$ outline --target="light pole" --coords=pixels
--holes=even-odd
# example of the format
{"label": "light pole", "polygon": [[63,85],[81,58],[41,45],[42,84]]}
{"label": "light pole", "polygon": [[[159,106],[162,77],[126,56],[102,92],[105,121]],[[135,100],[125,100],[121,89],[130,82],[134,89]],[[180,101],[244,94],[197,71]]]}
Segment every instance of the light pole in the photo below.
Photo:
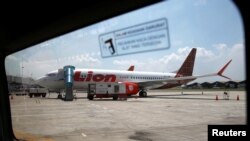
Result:
{"label": "light pole", "polygon": [[22,68],[21,72],[22,70],[21,75],[21,80],[22,86],[21,84],[22,90],[24,90],[23,79],[23,68],[24,70],[23,63],[23,59],[22,57],[22,61],[21,70]]}

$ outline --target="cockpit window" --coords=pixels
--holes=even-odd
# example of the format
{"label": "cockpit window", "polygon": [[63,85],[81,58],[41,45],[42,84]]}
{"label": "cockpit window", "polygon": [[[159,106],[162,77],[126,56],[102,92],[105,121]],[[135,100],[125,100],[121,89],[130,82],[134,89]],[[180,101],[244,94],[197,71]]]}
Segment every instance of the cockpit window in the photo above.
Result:
{"label": "cockpit window", "polygon": [[[162,2],[117,16],[88,26],[61,36],[51,39],[10,55],[5,59],[5,66],[10,94],[14,99],[10,99],[13,129],[17,138],[24,140],[136,140],[173,140],[207,140],[207,124],[246,124],[246,75],[244,30],[241,17],[234,4],[227,0],[185,0],[179,1],[174,0]],[[20,91],[19,88],[25,88],[25,91]]]}

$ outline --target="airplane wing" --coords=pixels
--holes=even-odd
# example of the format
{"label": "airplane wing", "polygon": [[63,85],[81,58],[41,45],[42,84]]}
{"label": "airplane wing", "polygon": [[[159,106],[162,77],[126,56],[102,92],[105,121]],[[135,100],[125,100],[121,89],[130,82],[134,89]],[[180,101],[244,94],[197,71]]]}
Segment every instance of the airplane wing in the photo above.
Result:
{"label": "airplane wing", "polygon": [[166,79],[168,80],[159,80],[153,81],[155,80],[150,81],[138,82],[139,87],[144,88],[148,88],[161,86],[168,83],[175,84],[185,84],[187,82],[194,80],[198,78],[214,76],[220,76],[225,78],[230,79],[229,77],[225,76],[222,74],[227,67],[231,62],[233,60],[230,60],[227,64],[222,67],[217,73],[213,73],[204,75],[190,76],[182,76]]}

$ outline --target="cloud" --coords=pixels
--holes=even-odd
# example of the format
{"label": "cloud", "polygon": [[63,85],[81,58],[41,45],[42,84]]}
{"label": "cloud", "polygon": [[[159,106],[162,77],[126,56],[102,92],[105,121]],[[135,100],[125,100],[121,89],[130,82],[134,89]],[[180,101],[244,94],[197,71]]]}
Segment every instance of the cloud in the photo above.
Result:
{"label": "cloud", "polygon": [[183,54],[191,51],[192,48],[187,46],[183,48],[178,48],[177,53],[179,54]]}
{"label": "cloud", "polygon": [[221,43],[219,44],[214,44],[213,47],[216,48],[217,51],[221,51],[220,52],[224,51],[226,51],[224,50],[228,48],[226,44],[225,43]]}
{"label": "cloud", "polygon": [[201,57],[209,59],[213,58],[215,55],[215,53],[213,51],[209,50],[205,49],[207,48],[197,47],[197,57]]}

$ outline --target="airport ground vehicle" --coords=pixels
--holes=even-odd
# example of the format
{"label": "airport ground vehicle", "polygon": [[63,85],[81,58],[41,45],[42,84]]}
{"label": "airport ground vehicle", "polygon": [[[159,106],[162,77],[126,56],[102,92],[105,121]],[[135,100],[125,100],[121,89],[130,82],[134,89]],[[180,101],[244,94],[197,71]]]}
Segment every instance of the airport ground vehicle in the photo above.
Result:
{"label": "airport ground vehicle", "polygon": [[93,97],[100,98],[106,98],[113,97],[113,100],[117,100],[119,97],[122,98],[127,97],[127,95],[133,94],[138,92],[139,88],[133,83],[115,83],[117,84],[112,83],[108,84],[109,83],[93,83],[88,85],[88,94],[87,98],[90,100],[92,100],[95,98]]}
{"label": "airport ground vehicle", "polygon": [[34,95],[34,97],[38,97],[43,96],[41,97],[46,97],[47,91],[45,88],[30,88],[29,90],[29,94],[28,94],[31,99]]}
{"label": "airport ground vehicle", "polygon": [[11,92],[11,94],[13,94],[17,96],[22,95],[27,95],[28,93],[27,89],[21,88],[17,90]]}

